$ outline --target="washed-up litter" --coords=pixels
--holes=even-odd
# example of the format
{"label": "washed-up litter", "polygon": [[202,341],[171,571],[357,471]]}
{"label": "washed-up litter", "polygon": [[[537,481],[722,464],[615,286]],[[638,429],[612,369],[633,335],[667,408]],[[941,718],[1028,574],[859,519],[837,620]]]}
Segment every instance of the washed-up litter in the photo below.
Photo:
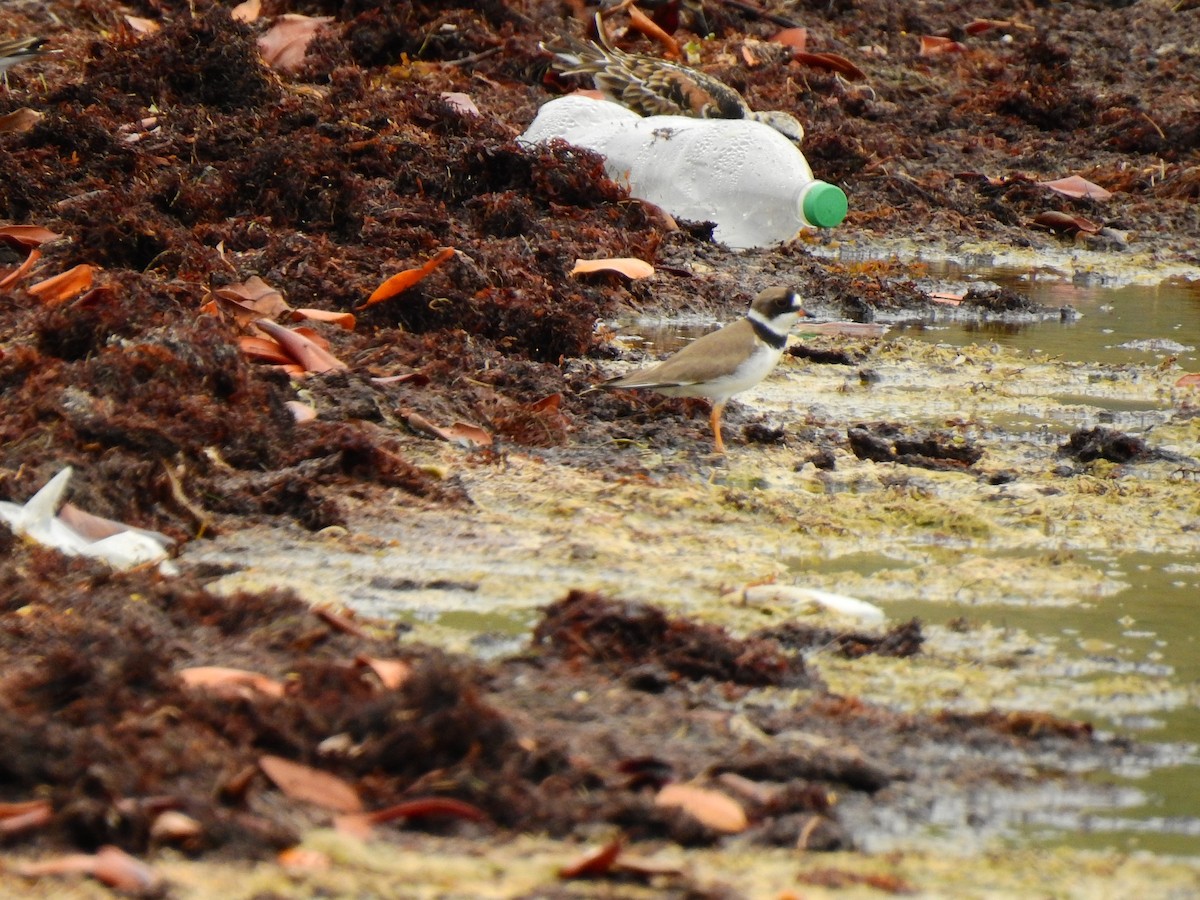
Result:
{"label": "washed-up litter", "polygon": [[[173,539],[159,533],[133,528],[105,520],[111,532],[114,525],[122,529],[99,539],[90,537],[68,523],[59,512],[63,496],[74,470],[68,465],[51,479],[23,505],[7,501],[0,501],[0,517],[15,534],[70,555],[97,558],[118,569],[128,569],[157,561],[163,574],[174,574],[176,570],[167,560],[169,547]],[[82,511],[74,510],[70,515],[79,523]],[[93,518],[84,513],[82,517]]]}
{"label": "washed-up litter", "polygon": [[815,605],[826,611],[856,619],[866,623],[881,623],[886,621],[886,614],[879,607],[857,598],[821,590],[796,586],[771,584],[761,584],[748,587],[742,592],[746,603],[779,602],[810,606]]}

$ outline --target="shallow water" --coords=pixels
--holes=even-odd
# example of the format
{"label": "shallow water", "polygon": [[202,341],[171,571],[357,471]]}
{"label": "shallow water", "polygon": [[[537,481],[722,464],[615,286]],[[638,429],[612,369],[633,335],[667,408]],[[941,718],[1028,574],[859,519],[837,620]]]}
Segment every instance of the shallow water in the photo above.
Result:
{"label": "shallow water", "polygon": [[[935,632],[954,619],[1018,630],[1055,645],[1061,657],[1055,676],[1080,683],[1080,703],[1050,710],[1054,715],[1091,721],[1099,732],[1126,736],[1153,746],[1152,764],[1132,759],[1128,771],[1096,773],[1097,781],[1109,787],[1108,804],[1082,813],[1069,802],[1064,812],[1049,795],[1046,803],[1008,816],[1017,825],[1007,838],[1018,844],[1195,855],[1200,844],[1200,610],[1200,536],[1196,535],[1195,554],[1171,555],[1140,552],[1083,555],[1077,560],[1095,568],[1097,575],[1125,584],[1115,595],[1047,606],[1034,603],[1037,584],[1022,586],[1031,595],[1029,605],[967,606],[910,598],[884,604],[892,622],[918,617]],[[1072,308],[1078,315],[1040,321],[994,323],[954,321],[951,307],[937,321],[892,326],[889,335],[954,347],[992,344],[1033,358],[1117,366],[1176,365],[1188,372],[1200,372],[1200,280],[1113,287],[1014,269],[969,272],[953,264],[934,265],[922,286],[928,290],[962,292],[973,286],[1001,285],[1027,295],[1043,306]],[[1168,396],[1124,398],[1109,385],[1092,396],[1088,386],[1066,385],[1048,398],[1055,407],[1049,419],[1040,407],[1029,414],[1000,415],[984,423],[994,440],[1021,439],[1035,430],[1068,431],[1098,423],[1140,434],[1168,420],[1178,407]],[[883,576],[912,566],[883,549],[824,561],[806,560],[794,568],[809,574],[852,573]],[[653,356],[672,351],[714,326],[693,322],[663,324],[641,321],[622,330],[631,341],[644,340]],[[1096,692],[1085,687],[1106,680],[1116,686],[1109,703],[1096,703]],[[1147,678],[1158,687],[1151,695],[1136,695]],[[1129,676],[1130,695],[1121,696],[1120,685]],[[981,545],[972,551],[987,559],[990,550]],[[994,551],[995,556],[1012,556],[1014,551]],[[1022,697],[1014,697],[1014,708],[1022,708]]]}
{"label": "shallow water", "polygon": [[1200,371],[1200,281],[1175,280],[1157,285],[1132,284],[1117,288],[1038,277],[1036,273],[1012,269],[995,269],[968,275],[956,266],[948,264],[932,269],[933,277],[920,285],[934,291],[986,288],[989,283],[1016,291],[1047,307],[1070,307],[1079,314],[1075,319],[1021,323],[997,322],[947,322],[897,326],[895,332],[955,346],[988,342],[1019,351],[1034,352],[1069,361],[1096,362],[1115,365],[1156,363],[1172,358],[1186,371]]}

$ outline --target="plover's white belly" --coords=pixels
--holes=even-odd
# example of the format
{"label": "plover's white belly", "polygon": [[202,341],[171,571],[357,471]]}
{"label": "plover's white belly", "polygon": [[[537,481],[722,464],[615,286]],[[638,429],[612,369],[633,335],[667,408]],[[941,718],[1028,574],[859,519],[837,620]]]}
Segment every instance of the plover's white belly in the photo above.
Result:
{"label": "plover's white belly", "polygon": [[731,397],[754,386],[764,379],[774,368],[781,356],[781,351],[761,343],[750,357],[730,373],[692,384],[655,388],[661,393],[668,396],[709,398],[718,402],[725,402]]}

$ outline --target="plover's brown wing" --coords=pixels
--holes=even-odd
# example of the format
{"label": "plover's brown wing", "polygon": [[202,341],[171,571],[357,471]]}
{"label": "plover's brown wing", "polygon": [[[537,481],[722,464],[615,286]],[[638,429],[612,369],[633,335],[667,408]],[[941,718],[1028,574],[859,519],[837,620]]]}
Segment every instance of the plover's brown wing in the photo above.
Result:
{"label": "plover's brown wing", "polygon": [[658,364],[604,382],[602,386],[609,388],[641,388],[656,389],[695,386],[733,375],[738,369],[757,349],[758,341],[749,320],[742,318],[717,331],[706,334]]}

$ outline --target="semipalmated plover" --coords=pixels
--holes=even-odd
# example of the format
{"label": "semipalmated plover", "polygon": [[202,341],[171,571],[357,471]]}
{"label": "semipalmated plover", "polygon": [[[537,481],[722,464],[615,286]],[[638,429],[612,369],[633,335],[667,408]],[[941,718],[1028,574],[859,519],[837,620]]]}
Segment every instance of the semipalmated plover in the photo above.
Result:
{"label": "semipalmated plover", "polygon": [[40,48],[46,43],[44,38],[34,37],[32,38],[23,38],[0,40],[0,72],[6,72],[11,66],[38,56],[44,55],[53,51],[45,51]]}
{"label": "semipalmated plover", "polygon": [[662,115],[679,115],[699,118],[750,119],[766,124],[797,143],[803,139],[804,131],[800,121],[785,111],[753,111],[738,91],[704,72],[655,57],[627,53],[608,44],[603,26],[597,15],[597,30],[601,43],[583,42],[568,35],[539,45],[541,49],[554,54],[561,63],[560,72],[567,75],[590,75],[596,88],[610,98],[643,116]]}
{"label": "semipalmated plover", "polygon": [[746,316],[700,338],[656,365],[605,381],[597,386],[603,388],[645,388],[673,397],[698,397],[710,399],[713,403],[710,421],[714,436],[716,453],[725,453],[721,429],[721,418],[725,405],[731,397],[756,385],[770,373],[780,359],[790,329],[804,313],[799,294],[790,287],[774,287],[762,291],[755,298]]}

